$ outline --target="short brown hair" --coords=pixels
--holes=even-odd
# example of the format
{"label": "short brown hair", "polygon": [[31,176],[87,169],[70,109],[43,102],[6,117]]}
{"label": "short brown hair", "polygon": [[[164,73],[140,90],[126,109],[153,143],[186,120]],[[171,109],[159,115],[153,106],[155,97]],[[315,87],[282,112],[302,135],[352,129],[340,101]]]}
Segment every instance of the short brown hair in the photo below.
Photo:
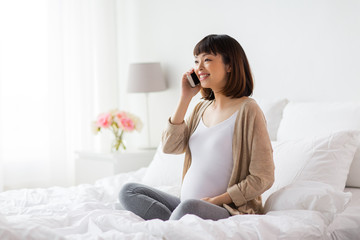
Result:
{"label": "short brown hair", "polygon": [[[244,96],[248,96],[252,95],[254,85],[250,67],[245,53],[243,49],[239,43],[233,38],[227,35],[217,35],[213,34],[207,36],[200,41],[195,47],[193,52],[194,56],[204,53],[215,54],[215,55],[220,54],[224,63],[230,66],[231,71],[228,75],[228,80],[221,92],[226,96],[233,98],[240,98]],[[209,100],[214,100],[214,95],[210,88],[202,88],[201,93],[204,99]]]}

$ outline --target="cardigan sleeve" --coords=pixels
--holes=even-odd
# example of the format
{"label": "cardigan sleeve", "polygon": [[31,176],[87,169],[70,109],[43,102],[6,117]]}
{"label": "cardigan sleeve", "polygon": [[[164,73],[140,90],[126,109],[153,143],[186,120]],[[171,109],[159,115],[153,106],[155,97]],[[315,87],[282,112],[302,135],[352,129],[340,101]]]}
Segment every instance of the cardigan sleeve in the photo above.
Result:
{"label": "cardigan sleeve", "polygon": [[163,152],[169,154],[180,154],[184,152],[185,152],[187,146],[188,138],[188,127],[186,123],[184,121],[182,124],[176,125],[171,123],[169,118],[167,125],[165,129],[162,134],[162,144]]}
{"label": "cardigan sleeve", "polygon": [[[245,204],[247,202],[254,199],[271,187],[274,181],[274,173],[273,152],[270,139],[267,130],[265,118],[260,108],[255,104],[251,104],[245,112],[243,119],[239,124],[241,124],[241,131],[244,135],[236,137],[243,139],[242,140],[241,148],[238,161],[239,161],[239,167],[248,166],[248,170],[245,177],[236,184],[230,186],[227,190],[234,204],[238,207]],[[242,164],[244,160],[247,164]]]}
{"label": "cardigan sleeve", "polygon": [[162,145],[164,153],[173,154],[180,154],[185,152],[188,146],[188,142],[192,131],[194,131],[204,110],[211,103],[207,101],[200,101],[194,108],[188,119],[181,124],[177,125],[171,123],[170,118],[167,123],[166,127],[162,134]]}

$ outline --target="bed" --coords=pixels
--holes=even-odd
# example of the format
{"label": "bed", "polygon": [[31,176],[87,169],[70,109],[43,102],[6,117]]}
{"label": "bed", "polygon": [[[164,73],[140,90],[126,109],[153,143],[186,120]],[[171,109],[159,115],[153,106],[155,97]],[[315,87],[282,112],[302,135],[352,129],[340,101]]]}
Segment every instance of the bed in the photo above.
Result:
{"label": "bed", "polygon": [[274,150],[275,172],[276,182],[263,196],[266,214],[262,215],[240,215],[217,221],[203,220],[193,215],[186,215],[178,221],[165,221],[157,220],[145,221],[130,212],[123,210],[117,199],[118,192],[123,184],[129,182],[141,182],[175,195],[179,195],[181,182],[181,171],[183,155],[169,155],[161,152],[161,143],[149,167],[100,179],[93,184],[83,184],[67,188],[59,187],[13,190],[0,193],[0,239],[140,239],[359,239],[360,233],[360,161],[360,103],[321,103],[289,102],[283,99],[276,101],[258,101],[266,116]]}

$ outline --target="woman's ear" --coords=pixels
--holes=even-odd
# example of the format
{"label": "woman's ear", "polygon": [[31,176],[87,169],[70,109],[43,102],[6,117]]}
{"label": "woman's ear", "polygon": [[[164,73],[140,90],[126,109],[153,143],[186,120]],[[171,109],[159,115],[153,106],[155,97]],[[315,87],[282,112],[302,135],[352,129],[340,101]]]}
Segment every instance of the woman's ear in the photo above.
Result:
{"label": "woman's ear", "polygon": [[227,73],[230,73],[231,72],[231,68],[230,65],[226,65],[226,69]]}

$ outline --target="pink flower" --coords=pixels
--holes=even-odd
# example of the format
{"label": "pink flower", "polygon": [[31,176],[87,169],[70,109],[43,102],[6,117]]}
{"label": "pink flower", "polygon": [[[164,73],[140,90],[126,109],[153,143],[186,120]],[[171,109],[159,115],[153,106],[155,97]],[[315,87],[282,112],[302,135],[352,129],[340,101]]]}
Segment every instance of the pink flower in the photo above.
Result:
{"label": "pink flower", "polygon": [[133,121],[132,120],[132,119],[125,117],[122,118],[118,120],[120,121],[118,123],[121,128],[126,131],[133,131],[135,127],[135,125]]}
{"label": "pink flower", "polygon": [[103,128],[109,128],[111,126],[112,122],[112,115],[109,113],[102,113],[104,114],[100,114],[97,119],[96,126]]}
{"label": "pink flower", "polygon": [[126,116],[128,115],[124,112],[116,112],[115,115],[116,118],[120,120],[120,119],[128,117]]}

